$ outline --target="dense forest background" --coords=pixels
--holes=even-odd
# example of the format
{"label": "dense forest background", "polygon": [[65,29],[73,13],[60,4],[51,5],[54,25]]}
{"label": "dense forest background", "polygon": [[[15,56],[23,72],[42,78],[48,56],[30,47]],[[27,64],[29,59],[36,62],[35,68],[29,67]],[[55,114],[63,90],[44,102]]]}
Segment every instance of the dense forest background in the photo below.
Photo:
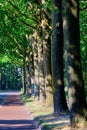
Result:
{"label": "dense forest background", "polygon": [[[33,95],[37,99],[43,102],[45,101],[47,105],[54,105],[54,113],[56,114],[62,111],[67,111],[66,99],[68,98],[67,82],[67,68],[65,64],[66,61],[64,57],[65,50],[64,45],[67,48],[65,43],[62,42],[66,34],[66,30],[64,30],[63,26],[63,22],[65,17],[69,20],[68,16],[66,16],[65,11],[67,12],[67,10],[63,11],[63,3],[60,1],[56,2],[55,0],[46,0],[48,1],[43,0],[37,1],[39,0],[26,0],[22,1],[22,0],[17,1],[5,0],[6,1],[0,0],[0,20],[1,18],[0,25],[0,90],[10,89],[14,90],[23,88],[24,93],[29,96]],[[72,23],[71,27],[76,31],[75,35],[75,39],[77,39],[80,43],[80,47],[78,44],[77,48],[81,47],[80,48],[82,71],[81,69],[84,83],[83,88],[85,88],[85,93],[84,95],[86,99],[87,97],[87,86],[87,43],[86,45],[87,39],[87,1],[83,0],[79,0],[79,11],[79,18],[80,40],[79,40],[76,28],[76,25]],[[71,5],[67,0],[64,0],[65,4],[65,7],[67,7],[67,1],[70,9],[77,3],[74,0]],[[56,44],[56,41],[60,43]],[[66,62],[70,65],[68,61]],[[83,97],[83,92],[81,96]],[[58,40],[56,37],[57,34]],[[56,24],[56,20],[58,20],[57,22]],[[56,30],[55,24],[57,28]],[[72,109],[71,111],[73,111],[73,107]],[[73,22],[73,17],[72,20]],[[84,103],[85,105],[85,100]]]}

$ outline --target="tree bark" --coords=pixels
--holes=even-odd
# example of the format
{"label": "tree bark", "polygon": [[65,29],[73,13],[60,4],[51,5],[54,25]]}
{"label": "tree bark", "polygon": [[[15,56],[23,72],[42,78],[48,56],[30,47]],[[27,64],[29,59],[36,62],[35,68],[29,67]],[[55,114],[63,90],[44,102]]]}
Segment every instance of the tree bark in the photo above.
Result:
{"label": "tree bark", "polygon": [[[46,97],[46,104],[49,105],[53,105],[53,95],[52,80],[51,65],[51,41],[49,31],[49,25],[50,27],[49,23],[49,19],[44,10],[43,10],[41,14],[42,18],[42,37],[43,51],[43,65],[44,73],[45,83]],[[43,3],[41,4],[46,4],[46,1],[44,0],[40,1]]]}
{"label": "tree bark", "polygon": [[46,98],[46,94],[45,85],[44,73],[43,64],[43,47],[41,39],[38,38],[38,65],[39,79],[40,93],[40,101],[45,102]]}
{"label": "tree bark", "polygon": [[26,86],[26,67],[25,58],[23,58],[23,90],[25,95],[27,91]]}
{"label": "tree bark", "polygon": [[65,64],[67,80],[68,93],[69,97],[69,105],[70,115],[71,125],[74,125],[75,121],[75,117],[77,117],[77,115],[82,116],[86,116],[87,118],[87,113],[84,113],[84,110],[87,110],[86,105],[86,100],[84,86],[82,74],[81,60],[80,57],[80,40],[79,23],[79,7],[78,0],[63,0],[63,25],[64,35],[65,53]]}
{"label": "tree bark", "polygon": [[1,84],[2,77],[2,74],[0,70],[0,89],[1,91],[1,86],[2,82]]}
{"label": "tree bark", "polygon": [[33,55],[34,69],[34,76],[35,90],[35,99],[38,100],[39,100],[40,91],[39,84],[39,79],[38,66],[38,47],[37,43],[38,45],[37,40],[37,31],[35,32],[34,33],[32,41],[33,42],[32,46],[33,50]]}
{"label": "tree bark", "polygon": [[61,6],[61,0],[53,0],[53,6],[52,21],[52,25],[53,23],[52,28],[52,76],[53,80],[54,94],[54,114],[56,115],[62,112],[62,111],[66,111],[67,107],[65,96],[64,88],[63,73],[63,34],[62,21]]}

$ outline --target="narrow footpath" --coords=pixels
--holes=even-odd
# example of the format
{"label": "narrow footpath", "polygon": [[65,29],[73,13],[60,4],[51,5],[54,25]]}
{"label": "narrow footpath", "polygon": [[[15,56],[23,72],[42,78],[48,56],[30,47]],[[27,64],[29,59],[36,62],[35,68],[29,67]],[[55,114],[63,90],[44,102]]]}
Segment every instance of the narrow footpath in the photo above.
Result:
{"label": "narrow footpath", "polygon": [[40,126],[37,126],[31,114],[27,108],[23,103],[20,98],[19,93],[20,92],[10,92],[6,93],[6,92],[4,93],[0,93],[0,130],[42,130],[38,127]]}

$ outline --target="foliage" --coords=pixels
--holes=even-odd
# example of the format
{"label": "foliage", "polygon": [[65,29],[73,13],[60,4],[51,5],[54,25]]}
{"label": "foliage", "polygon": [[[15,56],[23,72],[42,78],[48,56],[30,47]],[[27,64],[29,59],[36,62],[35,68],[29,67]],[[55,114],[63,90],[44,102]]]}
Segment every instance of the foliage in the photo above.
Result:
{"label": "foliage", "polygon": [[[39,22],[37,15],[38,14],[37,7],[35,3],[32,4],[32,1],[24,2],[22,0],[18,1],[4,0],[6,1],[1,0],[0,3],[0,16],[2,20],[1,19],[0,26],[1,26],[0,33],[0,56],[1,62],[0,60],[1,65],[1,69],[3,65],[4,70],[2,74],[2,83],[6,84],[4,80],[3,80],[5,76],[6,78],[6,73],[5,71],[7,70],[6,65],[8,65],[8,72],[9,70],[9,66],[11,69],[11,66],[15,67],[15,64],[17,67],[21,66],[22,68],[23,64],[23,59],[27,57],[29,57],[30,53],[31,53],[32,49],[31,45],[29,41],[29,36],[32,35],[33,31],[36,30],[36,25],[40,23]],[[13,72],[9,73],[10,77],[13,77],[14,78]],[[14,80],[11,78],[10,81]],[[37,16],[37,20],[36,18]],[[13,71],[13,68],[12,69]]]}
{"label": "foliage", "polygon": [[80,46],[81,52],[81,59],[82,63],[83,73],[84,81],[86,90],[87,92],[87,79],[86,81],[87,77],[87,2],[83,0],[80,0],[80,38],[81,48]]}
{"label": "foliage", "polygon": [[10,59],[9,60],[9,56],[8,58],[5,54],[2,59],[0,59],[1,60],[0,63],[0,67],[1,81],[1,88],[0,89],[4,90],[5,89],[20,89],[21,85],[21,75],[19,74],[21,74],[18,70],[18,68],[21,66],[17,66],[17,67],[13,64],[12,63]]}

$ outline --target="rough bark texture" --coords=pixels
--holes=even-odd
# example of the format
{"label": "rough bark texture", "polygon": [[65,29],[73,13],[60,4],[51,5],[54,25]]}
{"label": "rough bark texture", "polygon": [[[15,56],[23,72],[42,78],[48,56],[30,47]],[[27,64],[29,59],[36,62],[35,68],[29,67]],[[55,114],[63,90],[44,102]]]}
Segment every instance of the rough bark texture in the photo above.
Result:
{"label": "rough bark texture", "polygon": [[50,47],[49,43],[50,44],[48,39],[47,42],[45,38],[44,40],[46,41],[43,41],[43,61],[44,69],[45,83],[46,97],[46,103],[49,105],[53,105],[53,94],[52,81],[51,68],[51,58]]}
{"label": "rough bark texture", "polygon": [[[42,37],[42,30],[41,25],[38,30],[38,39],[37,37],[38,45],[38,66],[39,80],[40,94],[40,101],[45,102],[46,97],[45,88],[45,83],[44,74],[43,61],[43,50]],[[40,22],[42,25],[42,17],[41,14],[42,16],[42,11],[40,10],[39,9]],[[41,0],[40,1],[40,3],[42,3]]]}
{"label": "rough bark texture", "polygon": [[66,110],[67,108],[65,96],[64,89],[63,74],[63,34],[62,23],[61,8],[61,0],[53,0],[53,10],[52,21],[53,25],[52,30],[52,76],[53,80],[54,94],[54,112],[55,114],[59,114],[61,112]]}
{"label": "rough bark texture", "polygon": [[31,96],[31,77],[30,70],[31,72],[30,68],[31,70],[29,62],[26,66],[26,94],[29,96]]}
{"label": "rough bark texture", "polygon": [[38,70],[39,74],[39,78],[40,92],[40,101],[44,102],[46,98],[46,94],[45,91],[46,93],[45,88],[45,83],[44,76],[43,63],[43,49],[42,42],[39,38],[39,40],[38,44],[39,42],[38,47],[38,68],[39,66]]}
{"label": "rough bark texture", "polygon": [[1,78],[2,74],[0,70],[0,91],[1,89]]}
{"label": "rough bark texture", "polygon": [[23,60],[23,89],[25,95],[26,93],[26,89],[27,91],[26,86],[26,69],[25,58]]}
{"label": "rough bark texture", "polygon": [[[83,81],[82,74],[81,62],[80,57],[80,42],[79,27],[79,23],[78,0],[63,0],[63,24],[64,34],[65,52],[65,66],[67,74],[67,83],[69,98],[69,106],[70,114],[71,124],[72,126],[75,122],[75,118],[77,115],[81,115],[85,116],[84,113],[85,108],[86,110],[86,104],[85,93]],[[85,113],[86,115],[87,117],[87,114]]]}
{"label": "rough bark texture", "polygon": [[35,32],[34,35],[33,44],[32,45],[33,51],[33,55],[34,69],[34,75],[35,89],[35,99],[39,100],[39,92],[40,94],[39,90],[40,92],[39,88],[39,84],[38,71],[38,48],[37,43],[38,45],[37,40],[37,32]]}
{"label": "rough bark texture", "polygon": [[[51,48],[51,42],[49,32],[49,19],[44,10],[42,12],[42,33],[43,39],[42,37],[43,47],[43,66],[44,70],[45,82],[46,98],[46,104],[49,105],[53,105],[53,94],[52,81],[51,66],[51,50],[50,52]],[[42,4],[47,4],[45,2],[47,1],[43,0],[42,0]]]}

